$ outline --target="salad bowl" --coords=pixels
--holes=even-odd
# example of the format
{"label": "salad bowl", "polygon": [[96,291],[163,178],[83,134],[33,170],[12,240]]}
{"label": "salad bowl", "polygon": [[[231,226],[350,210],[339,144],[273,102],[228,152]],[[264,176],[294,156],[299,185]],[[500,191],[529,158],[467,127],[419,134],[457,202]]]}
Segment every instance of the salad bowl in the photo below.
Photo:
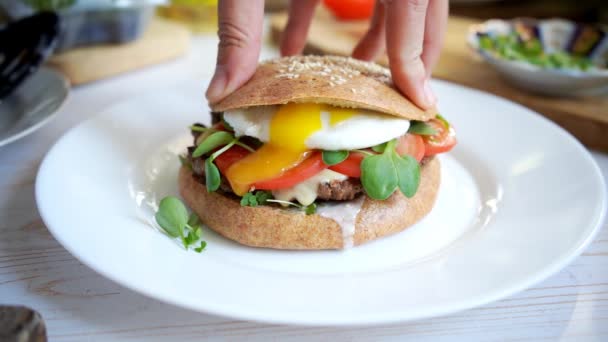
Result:
{"label": "salad bowl", "polygon": [[518,18],[511,20],[490,20],[471,27],[467,39],[469,46],[484,60],[493,67],[509,82],[513,85],[532,92],[548,95],[561,96],[591,96],[605,94],[608,90],[608,32],[606,27],[584,24],[578,24],[571,21],[560,19],[539,20],[530,18]]}

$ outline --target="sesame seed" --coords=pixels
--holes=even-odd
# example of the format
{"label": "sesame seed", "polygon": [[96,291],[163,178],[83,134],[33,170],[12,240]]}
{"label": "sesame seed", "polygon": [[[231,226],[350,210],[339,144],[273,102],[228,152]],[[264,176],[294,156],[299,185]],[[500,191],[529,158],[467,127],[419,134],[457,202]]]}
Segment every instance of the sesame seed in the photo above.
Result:
{"label": "sesame seed", "polygon": [[300,77],[302,73],[311,74],[314,76],[327,79],[331,86],[339,85],[343,85],[356,76],[362,75],[373,78],[380,82],[391,85],[392,83],[389,70],[374,63],[356,60],[349,57],[327,56],[292,56],[267,61],[263,64],[274,64],[278,65],[276,77],[281,78],[295,79]]}

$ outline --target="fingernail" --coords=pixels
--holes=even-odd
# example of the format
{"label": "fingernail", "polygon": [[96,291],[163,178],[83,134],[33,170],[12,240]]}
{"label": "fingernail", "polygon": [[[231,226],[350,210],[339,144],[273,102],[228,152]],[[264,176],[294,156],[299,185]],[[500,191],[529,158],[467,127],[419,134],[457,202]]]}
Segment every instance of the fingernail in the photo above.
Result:
{"label": "fingernail", "polygon": [[437,101],[436,97],[434,93],[431,88],[429,80],[430,79],[426,79],[424,82],[424,86],[423,86],[426,99],[426,100],[430,107],[431,106],[435,105]]}
{"label": "fingernail", "polygon": [[207,99],[210,103],[214,103],[222,99],[224,96],[227,84],[227,76],[225,72],[222,67],[218,66],[212,79],[208,87],[206,94]]}

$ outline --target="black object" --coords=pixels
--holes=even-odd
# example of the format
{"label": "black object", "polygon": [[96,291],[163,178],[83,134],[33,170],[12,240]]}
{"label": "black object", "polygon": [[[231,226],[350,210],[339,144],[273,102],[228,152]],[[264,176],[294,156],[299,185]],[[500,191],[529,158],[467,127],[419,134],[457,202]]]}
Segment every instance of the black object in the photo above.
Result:
{"label": "black object", "polygon": [[46,60],[53,50],[56,43],[59,30],[59,17],[55,14],[51,12],[41,12],[34,15],[11,23],[4,27],[0,32],[0,100],[9,95],[30,75]]}
{"label": "black object", "polygon": [[42,342],[47,341],[46,327],[42,316],[36,311],[24,306],[8,306],[0,305],[0,341],[11,342]]}

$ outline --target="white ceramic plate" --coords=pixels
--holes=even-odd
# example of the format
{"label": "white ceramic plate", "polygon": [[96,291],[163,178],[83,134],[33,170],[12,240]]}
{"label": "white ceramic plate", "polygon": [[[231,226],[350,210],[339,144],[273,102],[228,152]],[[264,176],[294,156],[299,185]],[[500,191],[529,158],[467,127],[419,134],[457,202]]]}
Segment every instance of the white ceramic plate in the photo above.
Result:
{"label": "white ceramic plate", "polygon": [[69,91],[68,81],[60,74],[48,68],[41,68],[27,79],[9,96],[0,102],[0,147],[21,138],[35,131],[50,121],[67,98]]}
{"label": "white ceramic plate", "polygon": [[36,198],[41,216],[56,239],[83,263],[120,284],[164,301],[195,310],[243,319],[306,325],[339,325],[374,324],[418,319],[466,309],[508,296],[548,277],[581,253],[600,227],[606,207],[605,186],[599,170],[587,151],[562,129],[527,109],[496,97],[443,82],[435,83],[444,115],[457,127],[460,144],[448,155],[442,157],[442,183],[436,207],[422,222],[399,234],[346,251],[277,251],[243,247],[206,230],[207,250],[200,254],[185,251],[150,225],[155,205],[163,195],[176,194],[177,156],[189,142],[187,127],[195,121],[209,121],[198,82],[122,102],[70,131],[52,148],[41,165],[36,184]]}

